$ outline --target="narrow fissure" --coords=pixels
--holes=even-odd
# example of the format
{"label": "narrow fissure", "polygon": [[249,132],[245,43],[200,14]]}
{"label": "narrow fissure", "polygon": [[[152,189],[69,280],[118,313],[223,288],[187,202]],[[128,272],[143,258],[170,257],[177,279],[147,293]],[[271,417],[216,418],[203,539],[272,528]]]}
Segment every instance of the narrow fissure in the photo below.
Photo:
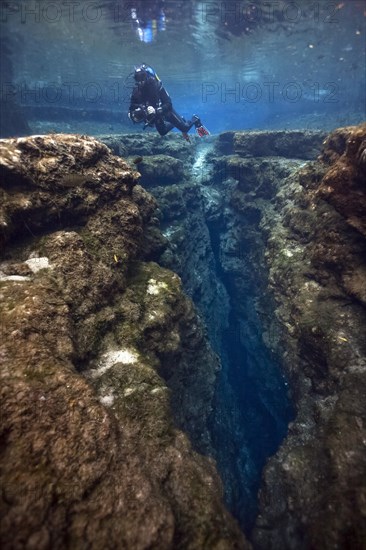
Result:
{"label": "narrow fissure", "polygon": [[[286,435],[288,426],[294,415],[287,384],[278,363],[265,346],[262,336],[264,329],[258,310],[258,301],[265,299],[261,294],[265,275],[263,256],[265,248],[263,244],[259,225],[261,216],[259,210],[248,210],[248,217],[237,217],[227,201],[236,183],[223,180],[218,188],[215,179],[211,180],[210,148],[205,151],[197,151],[196,160],[190,168],[190,179],[196,197],[194,202],[186,202],[185,215],[180,218],[180,240],[174,240],[174,234],[178,235],[176,225],[172,235],[175,260],[167,265],[180,274],[186,291],[194,301],[206,324],[211,345],[220,357],[222,368],[217,377],[213,407],[209,422],[214,455],[223,483],[226,506],[239,522],[243,530],[249,537],[258,513],[258,495],[263,469],[268,458],[275,453]],[[265,307],[266,314],[271,314],[271,307]],[[181,188],[182,198],[188,192]],[[178,220],[176,211],[174,224]],[[161,200],[158,191],[157,200]]]}
{"label": "narrow fissure", "polygon": [[[230,204],[238,183],[227,175],[224,161],[223,174],[216,174],[221,165],[211,161],[214,150],[208,146],[204,151],[197,149],[195,158],[186,164],[187,171],[183,180],[177,179],[177,184],[164,182],[159,186],[159,168],[155,178],[142,175],[142,182],[156,198],[160,208],[161,228],[170,245],[159,259],[160,264],[180,274],[185,292],[192,298],[206,325],[211,347],[219,355],[222,367],[217,377],[209,424],[213,453],[223,484],[226,505],[249,538],[258,513],[258,493],[261,483],[263,469],[269,457],[275,453],[286,435],[289,422],[295,417],[287,384],[278,362],[266,346],[262,335],[265,330],[262,315],[272,316],[271,298],[266,296],[265,247],[260,227],[261,213],[255,202],[242,213],[233,209]],[[254,181],[255,177],[263,178],[263,174],[249,173],[252,189],[261,189],[262,181]],[[270,201],[270,193],[265,197]]]}
{"label": "narrow fissure", "polygon": [[294,415],[288,395],[287,386],[279,367],[269,356],[261,340],[260,331],[249,339],[243,326],[249,321],[243,318],[235,306],[239,298],[234,285],[222,266],[220,260],[220,233],[224,230],[219,224],[208,224],[212,248],[215,258],[216,276],[221,280],[229,296],[230,306],[227,326],[222,332],[220,356],[222,364],[222,370],[217,382],[214,412],[211,422],[211,429],[218,467],[223,479],[227,505],[246,533],[250,532],[257,514],[257,494],[260,486],[262,470],[268,457],[276,451],[286,434],[288,423]]}

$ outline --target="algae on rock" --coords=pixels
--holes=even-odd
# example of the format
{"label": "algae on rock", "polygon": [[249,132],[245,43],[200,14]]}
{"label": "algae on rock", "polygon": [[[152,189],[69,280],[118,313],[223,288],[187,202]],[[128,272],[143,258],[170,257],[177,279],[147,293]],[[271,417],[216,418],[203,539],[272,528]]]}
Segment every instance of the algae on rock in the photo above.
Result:
{"label": "algae on rock", "polygon": [[[365,333],[366,319],[364,283],[366,241],[363,227],[366,214],[365,204],[365,167],[362,157],[365,145],[366,125],[336,130],[327,138],[319,161],[305,166],[285,180],[273,201],[275,214],[262,219],[263,228],[268,237],[267,259],[270,271],[269,285],[277,304],[277,341],[271,344],[282,356],[296,399],[297,417],[290,427],[288,436],[278,453],[270,459],[264,473],[260,512],[254,533],[255,545],[265,548],[325,548],[332,547],[362,549],[366,538],[366,509],[364,505],[366,494],[366,461],[364,447],[366,432],[366,380],[365,376],[366,360]],[[290,265],[279,259],[284,251],[291,261]]]}
{"label": "algae on rock", "polygon": [[[236,372],[238,390],[251,404],[251,396],[245,393],[245,387],[254,387],[259,399],[285,433],[283,410],[286,388],[290,386],[297,414],[281,447],[265,468],[259,514],[254,532],[254,540],[258,548],[319,548],[349,544],[361,549],[365,534],[364,490],[365,461],[362,453],[365,421],[365,352],[364,341],[365,313],[365,246],[364,235],[365,127],[337,130],[326,139],[321,157],[315,162],[326,136],[323,132],[226,132],[217,138],[214,151],[208,156],[210,175],[201,186],[185,175],[178,186],[163,180],[151,190],[158,200],[163,227],[170,244],[163,256],[167,265],[175,267],[206,316],[211,336],[215,333],[209,323],[216,325],[217,343],[224,342],[223,333],[249,357],[249,378]],[[262,429],[253,430],[251,445],[260,432],[261,439],[248,451],[248,428],[257,426],[260,409],[250,410],[243,416],[251,421],[247,426],[238,412],[238,399],[228,387],[227,371],[221,371],[222,379],[216,397],[216,422],[211,426],[215,444],[222,449],[221,470],[231,500],[244,525],[248,514],[247,484],[239,489],[240,483],[254,465],[253,456],[267,440]],[[214,255],[215,269],[231,297],[231,304],[226,295],[222,325],[209,314],[219,293],[213,279],[207,284],[207,266]],[[281,381],[270,363],[271,357],[281,364],[290,382]],[[200,290],[202,283],[207,285],[206,298]]]}
{"label": "algae on rock", "polygon": [[155,200],[137,184],[138,175],[121,159],[113,156],[106,146],[87,136],[51,135],[0,141],[2,206],[0,282],[2,335],[1,347],[2,453],[1,496],[2,516],[0,538],[3,548],[127,548],[250,548],[236,524],[222,504],[221,485],[212,461],[194,451],[184,429],[189,431],[196,448],[210,447],[207,425],[218,361],[206,342],[205,333],[191,302],[182,293],[178,276],[155,263],[167,244],[158,229]]}

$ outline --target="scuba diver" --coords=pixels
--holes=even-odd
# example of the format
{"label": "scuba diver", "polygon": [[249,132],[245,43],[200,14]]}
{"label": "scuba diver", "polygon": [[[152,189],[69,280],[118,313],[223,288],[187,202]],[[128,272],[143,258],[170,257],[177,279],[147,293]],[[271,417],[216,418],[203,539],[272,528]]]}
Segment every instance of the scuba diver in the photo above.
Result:
{"label": "scuba diver", "polygon": [[145,63],[135,68],[134,74],[135,86],[132,92],[128,116],[135,123],[139,123],[144,122],[144,129],[149,126],[156,128],[160,135],[165,135],[175,127],[182,132],[184,138],[189,142],[188,131],[195,125],[197,134],[202,137],[209,134],[208,130],[203,126],[198,116],[193,114],[191,121],[187,121],[174,110],[171,99],[154,70]]}

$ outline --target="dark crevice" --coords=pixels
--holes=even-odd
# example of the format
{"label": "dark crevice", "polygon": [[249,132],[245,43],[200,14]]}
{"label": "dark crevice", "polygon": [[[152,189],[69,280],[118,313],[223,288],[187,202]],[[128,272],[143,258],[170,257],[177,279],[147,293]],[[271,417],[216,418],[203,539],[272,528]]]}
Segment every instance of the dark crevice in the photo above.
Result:
{"label": "dark crevice", "polygon": [[[221,239],[226,229],[223,222],[217,221],[207,223],[214,260],[214,276],[225,287],[229,300],[229,313],[222,323],[220,338],[211,338],[211,345],[220,355],[222,366],[216,385],[214,411],[210,420],[210,428],[217,464],[224,484],[225,500],[229,508],[247,534],[251,532],[257,513],[257,496],[260,485],[262,470],[268,458],[275,453],[286,435],[288,423],[294,415],[288,393],[287,384],[276,361],[270,356],[262,341],[260,320],[254,310],[248,312],[246,318],[242,307],[236,307],[242,299],[232,277],[223,268],[220,257]],[[249,339],[245,327],[251,325],[251,334]],[[253,294],[259,290],[252,288]],[[255,297],[247,303],[253,303]]]}

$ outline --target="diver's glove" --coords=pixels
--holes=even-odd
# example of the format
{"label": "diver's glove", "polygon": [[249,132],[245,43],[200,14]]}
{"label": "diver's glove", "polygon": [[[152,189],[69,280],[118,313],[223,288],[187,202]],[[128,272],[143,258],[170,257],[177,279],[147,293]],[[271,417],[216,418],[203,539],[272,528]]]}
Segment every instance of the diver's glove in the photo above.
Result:
{"label": "diver's glove", "polygon": [[134,123],[138,123],[144,121],[146,118],[146,114],[144,109],[140,107],[137,108],[129,111],[128,116]]}
{"label": "diver's glove", "polygon": [[156,112],[155,108],[152,106],[148,106],[146,110],[147,118],[148,121],[150,122],[155,118]]}

